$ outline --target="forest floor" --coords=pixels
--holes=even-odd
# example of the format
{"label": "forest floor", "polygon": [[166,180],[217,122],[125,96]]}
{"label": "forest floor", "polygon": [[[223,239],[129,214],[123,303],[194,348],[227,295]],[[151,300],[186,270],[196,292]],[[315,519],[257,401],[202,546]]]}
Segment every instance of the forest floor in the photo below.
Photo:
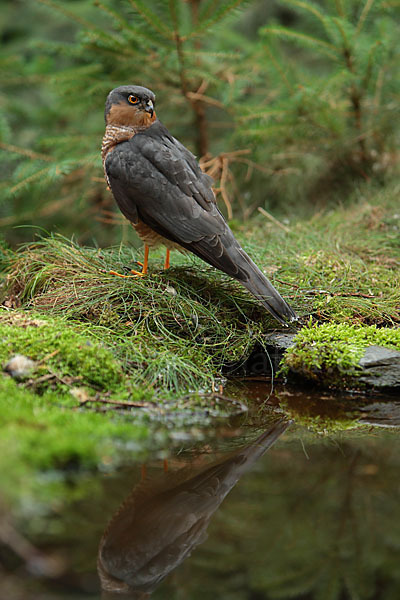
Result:
{"label": "forest floor", "polygon": [[[154,421],[164,420],[167,425],[191,427],[212,423],[214,418],[241,411],[241,404],[215,392],[220,387],[223,366],[245,359],[256,344],[264,345],[264,334],[283,328],[236,282],[193,257],[173,254],[173,267],[164,272],[161,252],[151,255],[149,276],[141,278],[119,278],[109,272],[128,273],[141,258],[141,252],[128,247],[88,249],[55,234],[14,250],[3,248],[0,324],[0,359],[4,370],[0,380],[1,417],[0,468],[10,490],[36,470],[75,465],[91,468],[118,460],[124,447],[140,454],[150,442],[154,444]],[[338,369],[352,369],[367,341],[400,350],[400,216],[398,204],[399,184],[394,183],[378,190],[367,188],[359,192],[344,206],[280,227],[261,215],[246,227],[233,224],[234,232],[250,255],[298,313],[299,321],[287,330],[298,334],[298,353],[288,353],[287,363],[301,360],[305,340],[318,340],[331,349],[332,340],[339,340],[341,351],[329,355],[337,358]],[[20,363],[9,363],[16,354],[26,358]]]}

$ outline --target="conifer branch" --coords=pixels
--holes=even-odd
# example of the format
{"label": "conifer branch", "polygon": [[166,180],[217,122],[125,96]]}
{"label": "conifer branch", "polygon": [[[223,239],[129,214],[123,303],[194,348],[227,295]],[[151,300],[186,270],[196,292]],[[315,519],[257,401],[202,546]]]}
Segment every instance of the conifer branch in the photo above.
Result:
{"label": "conifer branch", "polygon": [[[251,171],[253,188],[240,177],[251,204],[262,202],[260,191],[264,184],[273,188],[275,197],[287,197],[301,180],[304,193],[330,181],[349,179],[342,174],[369,177],[373,160],[379,167],[375,173],[381,173],[386,166],[384,156],[393,156],[395,135],[393,99],[398,90],[396,16],[390,5],[379,0],[326,0],[281,0],[303,17],[289,27],[272,26],[263,29],[261,41],[244,37],[228,19],[246,0],[132,0],[126,3],[103,0],[94,0],[88,17],[71,3],[60,0],[39,0],[39,12],[46,11],[50,23],[60,27],[67,19],[73,23],[68,29],[66,43],[41,38],[41,32],[33,27],[30,49],[34,60],[25,62],[6,41],[7,52],[0,60],[2,84],[8,87],[3,99],[5,110],[9,107],[15,135],[4,119],[0,117],[0,147],[5,165],[1,179],[1,195],[16,194],[24,206],[35,205],[34,195],[51,189],[51,195],[42,194],[43,205],[50,205],[54,197],[61,198],[69,188],[76,207],[83,197],[93,199],[94,210],[107,205],[93,178],[101,174],[99,154],[90,154],[102,134],[102,123],[93,116],[93,99],[100,112],[103,98],[112,87],[131,80],[133,62],[135,66],[135,82],[150,86],[159,94],[163,118],[173,124],[177,123],[177,107],[184,96],[193,126],[185,130],[182,142],[194,146],[197,156],[211,157],[215,140],[228,153],[238,144],[251,149],[252,155],[219,163],[219,177],[223,173],[223,189],[233,191],[240,202],[241,189],[235,194],[235,169]],[[43,145],[34,144],[42,153],[5,142],[23,138],[25,126]],[[38,103],[20,102],[17,110],[12,98],[21,101],[28,82],[36,96]],[[83,142],[72,139],[82,116],[89,115]],[[232,119],[211,121],[208,107],[223,109]],[[3,204],[3,218],[12,219],[17,212],[11,201]],[[218,38],[212,34],[212,27],[227,23],[224,35]],[[63,101],[55,109],[45,99],[52,99],[54,91]],[[286,47],[290,42],[306,50],[294,53]],[[385,37],[383,41],[380,6],[385,18]],[[104,240],[114,241],[104,229]],[[166,93],[171,101],[163,103]]]}
{"label": "conifer branch", "polygon": [[[170,0],[170,7],[171,15],[174,27],[174,36],[179,64],[179,70],[182,94],[189,102],[194,113],[195,121],[195,125],[197,133],[197,153],[202,156],[208,153],[208,140],[207,125],[203,101],[193,96],[193,92],[190,88],[190,81],[187,76],[186,67],[186,62],[184,48],[184,43],[188,38],[184,38],[180,35],[178,17],[174,0]],[[196,26],[198,17],[198,0],[190,0],[190,4],[192,12],[192,21]],[[201,86],[194,94],[201,93]]]}
{"label": "conifer branch", "polygon": [[305,1],[299,0],[283,0],[287,4],[296,7],[315,16],[321,23],[325,29],[326,25],[326,17],[323,13],[320,8],[319,8],[309,0]]}
{"label": "conifer branch", "polygon": [[9,189],[9,194],[14,195],[18,192],[23,188],[28,186],[28,185],[37,181],[41,179],[45,175],[49,173],[49,167],[42,168],[38,171],[27,177]]}
{"label": "conifer branch", "polygon": [[268,27],[264,29],[265,32],[280,38],[287,38],[288,40],[297,41],[302,46],[314,47],[319,49],[322,52],[334,60],[338,60],[338,52],[336,47],[332,44],[306,34],[288,29],[289,28],[274,26],[276,27]]}
{"label": "conifer branch", "polygon": [[102,12],[111,17],[118,26],[122,29],[132,29],[129,23],[118,13],[109,6],[107,6],[99,0],[95,0],[94,5],[99,8]]}
{"label": "conifer branch", "polygon": [[197,27],[190,33],[189,37],[194,37],[202,34],[216,24],[222,20],[231,12],[243,4],[245,0],[231,0],[224,4],[220,9],[214,10],[211,17],[207,17],[200,21]]}
{"label": "conifer branch", "polygon": [[41,208],[28,211],[24,213],[1,218],[0,219],[0,227],[12,226],[20,222],[31,220],[37,216],[46,217],[56,214],[62,209],[72,203],[74,198],[70,195],[44,204]]}
{"label": "conifer branch", "polygon": [[198,92],[188,92],[187,95],[188,98],[193,101],[201,101],[212,106],[214,106],[220,108],[225,108],[224,104],[221,102],[202,93],[199,88]]}
{"label": "conifer branch", "polygon": [[336,27],[339,32],[343,42],[343,50],[340,52],[345,53],[350,56],[351,55],[350,44],[346,33],[342,24],[341,20],[335,17],[332,20]]}
{"label": "conifer branch", "polygon": [[206,19],[210,17],[210,15],[214,13],[218,4],[219,0],[203,0],[201,4],[200,12],[199,14],[199,18],[201,22],[205,21]]}
{"label": "conifer branch", "polygon": [[163,37],[172,40],[173,38],[173,33],[164,24],[155,12],[148,7],[142,0],[128,0],[133,7],[144,19],[149,25]]}
{"label": "conifer branch", "polygon": [[366,66],[365,74],[362,81],[362,87],[366,90],[369,86],[372,75],[373,70],[374,58],[377,51],[382,45],[381,40],[377,40],[374,45],[370,49],[368,55],[367,68]]}
{"label": "conifer branch", "polygon": [[264,46],[266,52],[271,60],[272,63],[277,71],[280,75],[284,84],[291,94],[293,91],[293,87],[289,81],[289,80],[286,75],[286,74],[279,63],[276,59],[273,53],[268,46]]}
{"label": "conifer branch", "polygon": [[54,158],[50,156],[30,150],[31,149],[23,148],[10,144],[5,143],[0,141],[0,148],[8,152],[19,154],[35,160],[40,160],[48,162],[53,162]]}
{"label": "conifer branch", "polygon": [[371,9],[372,9],[373,5],[375,2],[375,0],[366,0],[365,4],[359,18],[356,29],[356,33],[359,34],[361,31]]}
{"label": "conifer branch", "polygon": [[58,11],[69,19],[88,29],[95,29],[96,27],[91,23],[80,17],[72,11],[65,8],[65,3],[61,4],[52,0],[38,0],[40,3]]}
{"label": "conifer branch", "polygon": [[186,75],[186,65],[183,46],[183,41],[175,25],[174,34],[174,40],[176,45],[176,49],[179,65],[179,73],[181,85],[181,90],[184,97],[187,98],[187,94],[189,90],[189,86],[188,81]]}
{"label": "conifer branch", "polygon": [[[192,105],[195,115],[195,123],[197,131],[197,147],[200,156],[205,156],[208,152],[208,126],[206,118],[205,104],[201,96],[208,86],[205,79],[203,80],[191,97],[189,91],[187,96]],[[201,0],[189,0],[190,2],[192,22],[193,27],[197,28],[199,21],[199,5]],[[201,48],[201,43],[198,37],[194,45],[198,52]],[[198,55],[196,57],[196,63],[200,65],[200,59]]]}
{"label": "conifer branch", "polygon": [[343,18],[345,17],[345,13],[343,7],[342,0],[335,0],[336,9],[339,16]]}

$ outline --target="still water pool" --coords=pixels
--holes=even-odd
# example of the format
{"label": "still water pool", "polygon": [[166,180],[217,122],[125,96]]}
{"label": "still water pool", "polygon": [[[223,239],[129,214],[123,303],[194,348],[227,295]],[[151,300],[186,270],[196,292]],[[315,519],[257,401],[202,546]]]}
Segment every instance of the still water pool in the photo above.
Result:
{"label": "still water pool", "polygon": [[3,521],[3,542],[0,546],[0,557],[3,569],[0,573],[0,598],[10,600],[158,599],[185,600],[268,600],[273,599],[322,600],[371,599],[398,600],[400,596],[400,444],[397,402],[357,398],[350,406],[327,396],[322,398],[325,409],[321,410],[321,395],[282,389],[278,399],[273,395],[261,406],[254,398],[263,396],[263,388],[255,385],[246,391],[258,408],[194,439],[179,434],[161,452],[158,448],[145,463],[134,462],[116,472],[70,476],[71,493],[65,502],[53,499],[19,522]]}

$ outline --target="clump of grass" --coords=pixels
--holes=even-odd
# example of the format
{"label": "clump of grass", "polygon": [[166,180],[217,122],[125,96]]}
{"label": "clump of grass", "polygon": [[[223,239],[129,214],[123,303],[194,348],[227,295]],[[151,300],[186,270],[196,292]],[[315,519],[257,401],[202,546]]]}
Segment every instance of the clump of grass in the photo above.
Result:
{"label": "clump of grass", "polygon": [[209,387],[224,363],[241,357],[262,335],[262,331],[274,325],[272,319],[239,285],[210,268],[191,265],[187,268],[172,268],[166,272],[153,268],[149,276],[123,279],[110,274],[110,269],[125,273],[135,266],[136,255],[128,248],[106,249],[81,248],[75,243],[58,236],[51,236],[24,248],[9,259],[8,269],[8,303],[65,318],[76,324],[88,323],[91,337],[105,344],[120,362],[123,370],[136,383],[151,386],[156,390],[179,392]]}
{"label": "clump of grass", "polygon": [[375,326],[358,326],[347,324],[328,323],[318,324],[310,322],[308,326],[301,329],[294,339],[294,345],[288,349],[284,357],[284,369],[294,371],[309,379],[340,387],[346,387],[350,380],[354,386],[354,379],[360,372],[359,362],[367,346],[376,345],[386,347],[400,351],[400,329],[379,328]]}

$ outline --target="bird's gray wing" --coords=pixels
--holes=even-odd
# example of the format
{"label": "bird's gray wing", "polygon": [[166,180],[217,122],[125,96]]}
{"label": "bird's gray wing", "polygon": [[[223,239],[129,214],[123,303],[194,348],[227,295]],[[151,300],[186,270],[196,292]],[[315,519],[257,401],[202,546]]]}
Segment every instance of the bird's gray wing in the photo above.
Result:
{"label": "bird's gray wing", "polygon": [[213,179],[202,171],[194,155],[167,131],[168,130],[158,121],[142,135],[137,136],[131,141],[139,148],[141,153],[173,184],[177,186],[182,192],[191,197],[206,210],[210,210],[211,206],[215,203],[215,197],[212,189]]}
{"label": "bird's gray wing", "polygon": [[105,165],[111,189],[121,211],[132,222],[137,223],[139,219],[159,234],[177,243],[198,255],[203,259],[234,277],[242,278],[240,271],[229,251],[234,246],[240,248],[217,206],[211,187],[212,180],[202,172],[191,153],[187,150],[162,127],[154,130],[153,127],[116,146],[107,157]]}

